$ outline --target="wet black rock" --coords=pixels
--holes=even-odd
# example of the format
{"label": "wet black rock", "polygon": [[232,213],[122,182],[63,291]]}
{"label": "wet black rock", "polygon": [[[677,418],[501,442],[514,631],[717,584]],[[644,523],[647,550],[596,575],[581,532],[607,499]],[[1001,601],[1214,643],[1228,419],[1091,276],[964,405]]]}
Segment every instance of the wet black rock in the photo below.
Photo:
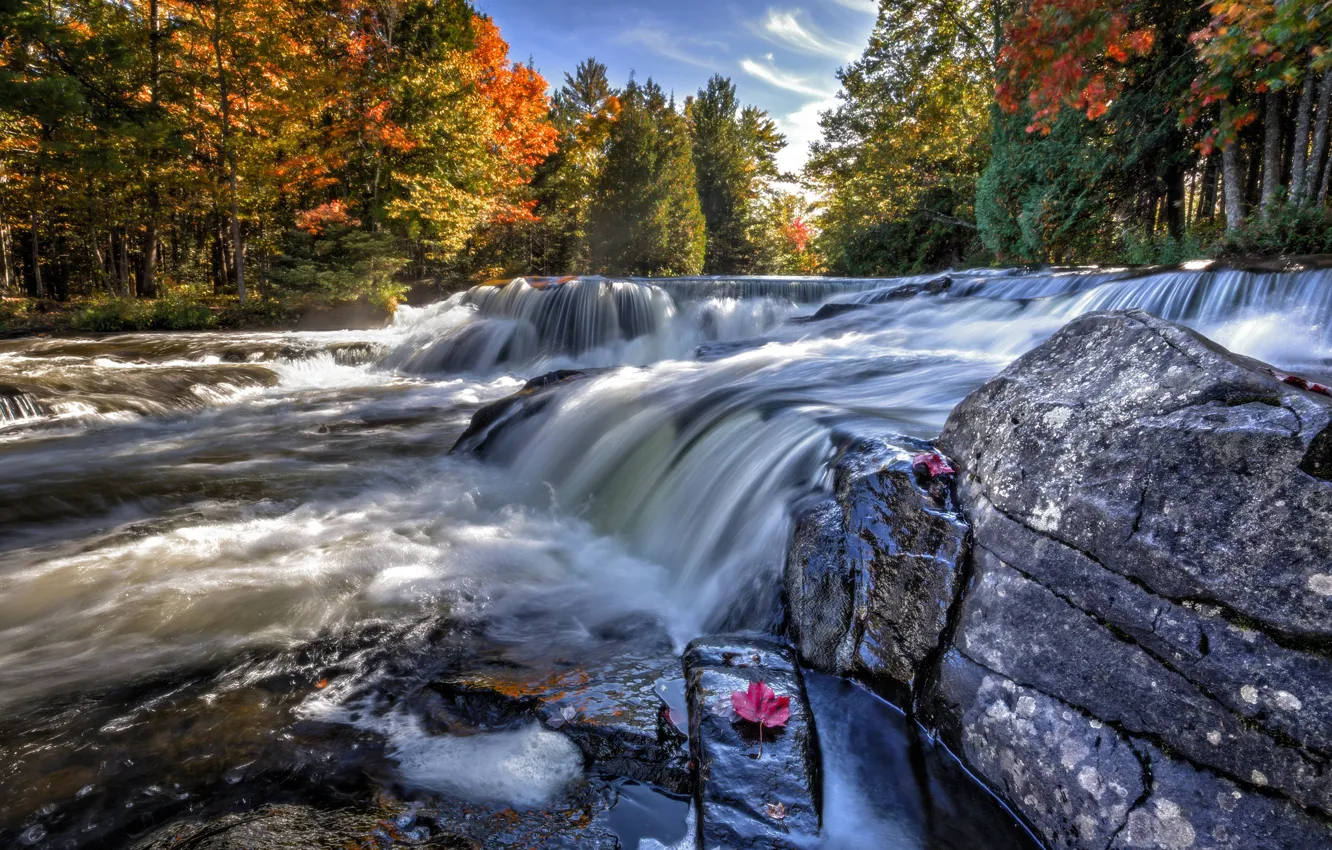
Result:
{"label": "wet black rock", "polygon": [[726,358],[739,353],[759,348],[767,343],[762,339],[749,339],[737,341],[720,341],[705,343],[695,347],[691,353],[692,358],[699,361],[708,362]]}
{"label": "wet black rock", "polygon": [[495,661],[482,657],[432,684],[431,691],[440,698],[438,703],[421,706],[428,722],[446,732],[456,724],[485,729],[502,728],[535,719],[573,739],[591,765],[603,773],[642,781],[681,795],[693,791],[684,718],[672,716],[664,693],[683,686],[679,659],[668,645],[656,651],[620,644],[599,656],[580,659],[577,664],[522,663],[510,658]]}
{"label": "wet black rock", "polygon": [[367,342],[349,342],[330,345],[326,349],[338,365],[347,366],[361,366],[375,363],[384,357],[389,350],[386,346]]}
{"label": "wet black rock", "polygon": [[404,827],[392,813],[371,810],[339,809],[326,810],[303,805],[270,805],[205,821],[184,821],[171,825],[135,846],[133,850],[166,850],[185,846],[194,850],[344,850],[348,848],[380,848],[422,846],[446,850],[480,850],[482,843],[462,835],[445,833],[414,825]]}
{"label": "wet black rock", "polygon": [[788,324],[804,324],[822,321],[848,313],[866,309],[868,305],[854,302],[834,302],[823,305],[811,315],[792,318],[788,320]]}
{"label": "wet black rock", "polygon": [[1266,365],[1232,354],[1188,330],[1137,312],[1088,315],[1076,320],[958,405],[938,442],[960,466],[959,496],[974,534],[971,574],[949,652],[929,696],[929,717],[980,776],[1001,792],[1053,847],[1306,848],[1332,846],[1332,654],[1332,483],[1316,474],[1332,454],[1332,398],[1282,382]]}
{"label": "wet black rock", "polygon": [[508,423],[528,418],[537,414],[554,399],[553,388],[588,378],[606,371],[602,369],[583,369],[579,370],[556,370],[531,379],[516,393],[482,407],[474,414],[470,424],[451,449],[451,453],[473,453],[484,455],[489,441],[494,433]]}
{"label": "wet black rock", "polygon": [[806,510],[799,518],[787,563],[786,587],[789,629],[803,662],[816,669],[863,680],[887,696],[903,701],[929,660],[937,654],[951,602],[960,589],[968,529],[956,509],[946,477],[931,479],[926,472],[913,469],[912,458],[924,445],[898,445],[882,440],[862,440],[848,448],[834,466],[834,495]]}
{"label": "wet black rock", "polygon": [[[690,743],[697,770],[696,804],[699,847],[753,850],[813,846],[819,833],[820,778],[817,739],[800,671],[788,647],[753,635],[745,634],[698,639],[689,645],[684,656],[690,715]],[[731,695],[761,680],[779,696],[789,697],[790,718],[782,729],[764,729],[761,751],[758,726],[738,718],[732,707]]]}
{"label": "wet black rock", "polygon": [[875,291],[862,299],[862,303],[871,304],[876,304],[911,298],[920,295],[940,295],[950,291],[953,282],[951,277],[947,275],[942,275],[924,282],[907,284],[884,290]]}

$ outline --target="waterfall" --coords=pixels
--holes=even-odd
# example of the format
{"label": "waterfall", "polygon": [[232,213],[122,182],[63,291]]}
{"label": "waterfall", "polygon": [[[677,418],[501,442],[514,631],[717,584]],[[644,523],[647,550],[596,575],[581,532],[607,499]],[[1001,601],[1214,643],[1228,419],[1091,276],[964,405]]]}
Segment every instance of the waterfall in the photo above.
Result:
{"label": "waterfall", "polygon": [[0,427],[22,422],[39,419],[48,414],[36,397],[26,393],[17,393],[0,395]]}
{"label": "waterfall", "polygon": [[725,288],[693,298],[675,297],[655,282],[608,279],[592,276],[533,283],[522,277],[506,284],[477,286],[429,309],[402,308],[393,329],[400,339],[381,365],[410,374],[474,373],[487,374],[503,369],[526,367],[554,368],[573,358],[587,365],[643,364],[687,355],[692,348],[704,342],[750,337],[771,328],[798,308],[786,281],[768,287],[772,295],[740,298]]}
{"label": "waterfall", "polygon": [[[387,329],[336,332],[156,334],[0,341],[0,576],[0,703],[11,723],[53,740],[89,740],[104,748],[94,797],[73,797],[87,781],[76,775],[65,798],[41,789],[67,766],[68,747],[13,748],[0,793],[61,808],[44,824],[74,831],[88,807],[141,819],[150,788],[191,779],[159,718],[201,721],[188,749],[222,762],[249,743],[267,753],[290,712],[269,687],[331,695],[364,693],[393,702],[422,665],[355,652],[329,669],[326,648],[398,645],[395,635],[464,633],[497,658],[576,661],[587,647],[641,632],[667,651],[713,629],[772,628],[780,616],[781,577],[794,515],[827,492],[838,452],[860,438],[877,437],[902,454],[924,451],[956,403],[1074,317],[1087,311],[1137,307],[1189,325],[1227,347],[1326,384],[1332,371],[1332,270],[1273,272],[1188,267],[1167,269],[958,270],[893,279],[699,278],[677,280],[533,279],[475,288],[428,307],[403,307]],[[413,752],[459,765],[477,757],[471,744],[413,724],[388,737],[406,775],[447,786],[448,776],[413,769]],[[178,671],[190,671],[201,698],[99,713],[62,699],[118,699],[155,680],[173,688]],[[830,776],[831,811],[855,813],[874,801],[846,771]],[[500,401],[477,451],[449,453],[483,405]],[[857,834],[887,835],[893,824],[871,816]],[[57,706],[60,714],[24,717],[36,705]],[[563,369],[564,381],[530,380]]]}

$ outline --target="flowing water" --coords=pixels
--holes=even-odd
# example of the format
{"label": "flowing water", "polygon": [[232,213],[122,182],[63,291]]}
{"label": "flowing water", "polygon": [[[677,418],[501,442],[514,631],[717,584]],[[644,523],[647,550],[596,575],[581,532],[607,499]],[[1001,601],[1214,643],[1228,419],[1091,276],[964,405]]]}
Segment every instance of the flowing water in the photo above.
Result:
{"label": "flowing water", "polygon": [[[275,788],[354,796],[379,782],[461,793],[447,766],[488,764],[467,787],[520,806],[550,796],[581,769],[561,736],[537,729],[483,742],[430,735],[394,698],[404,677],[423,680],[476,635],[515,658],[578,658],[625,621],[659,627],[677,647],[708,630],[778,627],[778,586],[794,506],[828,486],[827,466],[840,444],[859,433],[933,438],[956,402],[1071,318],[1093,310],[1136,307],[1192,325],[1230,348],[1312,376],[1332,372],[1332,271],[1269,273],[1183,268],[1146,274],[1124,270],[986,271],[897,280],[689,279],[615,282],[594,278],[478,289],[423,308],[403,307],[390,328],[361,332],[156,334],[0,341],[0,844],[53,847],[121,846],[176,814],[281,797]],[[479,407],[517,391],[528,378],[559,369],[590,370],[550,393],[543,407],[486,431],[479,453],[449,451]],[[882,833],[846,788],[828,797],[841,823],[868,818],[862,829],[832,830],[828,845],[932,847],[919,830]],[[843,769],[839,788],[862,782]]]}

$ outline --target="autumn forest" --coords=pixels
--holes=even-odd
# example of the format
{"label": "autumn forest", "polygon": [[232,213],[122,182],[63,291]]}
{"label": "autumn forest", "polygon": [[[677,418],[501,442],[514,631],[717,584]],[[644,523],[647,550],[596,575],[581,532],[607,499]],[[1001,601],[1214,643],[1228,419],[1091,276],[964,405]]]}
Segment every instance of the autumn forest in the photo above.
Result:
{"label": "autumn forest", "polygon": [[0,0],[0,292],[12,301],[81,301],[87,330],[281,322],[284,304],[359,301],[391,308],[415,281],[455,284],[523,274],[905,274],[955,265],[1030,262],[1169,262],[1215,254],[1265,255],[1332,251],[1328,205],[1332,91],[1332,1],[1300,0],[1199,4],[1194,0],[883,0],[865,53],[839,71],[840,93],[802,174],[781,173],[776,156],[786,142],[770,114],[740,102],[732,81],[716,74],[689,93],[667,91],[650,79],[610,80],[606,67],[591,57],[553,82],[512,57],[498,24],[460,0]]}

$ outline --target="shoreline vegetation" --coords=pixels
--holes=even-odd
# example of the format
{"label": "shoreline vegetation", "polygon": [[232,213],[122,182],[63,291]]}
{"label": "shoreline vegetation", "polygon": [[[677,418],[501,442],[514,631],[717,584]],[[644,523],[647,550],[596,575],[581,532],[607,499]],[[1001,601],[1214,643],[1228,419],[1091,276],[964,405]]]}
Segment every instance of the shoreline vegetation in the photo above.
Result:
{"label": "shoreline vegetation", "polygon": [[605,64],[588,57],[554,85],[531,65],[513,61],[498,24],[465,0],[226,1],[78,0],[60,6],[13,0],[0,13],[0,333],[290,327],[352,312],[387,319],[415,280],[467,284],[526,275],[831,275],[879,278],[963,267],[1066,264],[1169,265],[1199,259],[1332,253],[1332,49],[1332,4],[1238,2],[1202,7],[1192,0],[1037,0],[1015,5],[992,0],[882,0],[867,47],[836,74],[840,87],[800,174],[782,172],[777,157],[787,144],[778,118],[740,100],[733,80],[715,73],[693,94],[669,92],[650,78],[612,81]]}
{"label": "shoreline vegetation", "polygon": [[[362,330],[390,324],[399,304],[424,305],[476,285],[473,281],[461,280],[448,283],[427,281],[398,287],[392,300],[373,300],[363,297],[338,301],[318,298],[278,299],[255,296],[242,305],[235,296],[209,294],[194,296],[174,294],[154,299],[108,297],[104,295],[73,298],[63,301],[17,297],[0,297],[0,340],[42,335],[61,336],[139,332],[206,331]],[[1265,257],[1255,256],[1193,261],[1187,267],[1210,266],[1259,273],[1277,273],[1332,267],[1332,254]],[[1138,266],[1134,269],[1144,275],[1179,266]],[[498,285],[508,281],[508,277],[482,282],[486,285]]]}

